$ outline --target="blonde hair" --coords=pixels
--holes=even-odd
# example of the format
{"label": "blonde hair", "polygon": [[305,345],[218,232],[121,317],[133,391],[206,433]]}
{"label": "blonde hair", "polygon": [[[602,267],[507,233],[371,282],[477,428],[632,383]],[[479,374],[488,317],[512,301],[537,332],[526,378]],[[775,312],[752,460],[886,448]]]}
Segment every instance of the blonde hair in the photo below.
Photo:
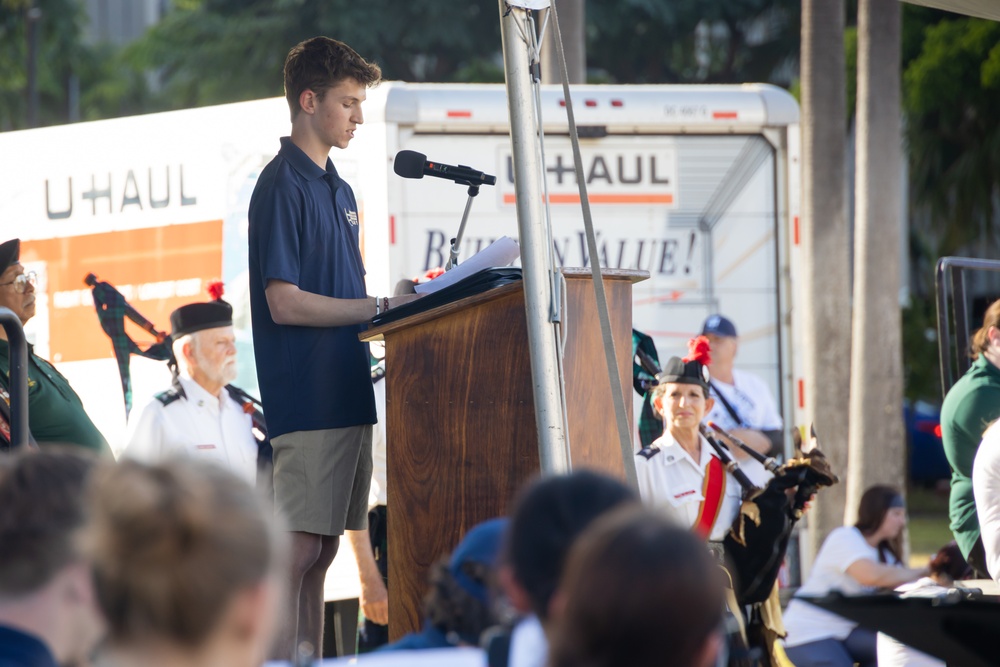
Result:
{"label": "blonde hair", "polygon": [[127,644],[155,638],[197,649],[212,633],[235,594],[264,581],[282,557],[283,539],[264,504],[252,488],[227,470],[202,462],[180,459],[149,466],[129,459],[95,473],[90,492],[90,520],[84,535],[84,549],[92,561],[98,600],[108,623],[111,642]]}
{"label": "blonde hair", "polygon": [[970,345],[971,349],[970,356],[976,358],[988,349],[989,345],[988,331],[990,327],[1000,328],[1000,298],[989,305],[984,315],[983,326],[974,333]]}

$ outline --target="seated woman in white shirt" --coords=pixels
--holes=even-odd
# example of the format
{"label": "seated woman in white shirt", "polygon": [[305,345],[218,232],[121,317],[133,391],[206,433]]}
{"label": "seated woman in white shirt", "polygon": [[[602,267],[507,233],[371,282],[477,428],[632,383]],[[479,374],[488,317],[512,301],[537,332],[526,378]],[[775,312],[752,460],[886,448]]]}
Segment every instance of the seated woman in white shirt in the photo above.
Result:
{"label": "seated woman in white shirt", "polygon": [[822,597],[835,590],[847,595],[868,593],[880,588],[890,589],[927,575],[928,568],[913,569],[902,567],[902,533],[906,523],[905,502],[894,487],[875,485],[866,490],[860,501],[857,524],[832,531],[820,549],[808,578],[789,604],[783,618],[786,630],[785,653],[796,667],[851,667],[856,663],[863,667],[876,666],[876,634],[844,618],[801,599],[805,597]]}

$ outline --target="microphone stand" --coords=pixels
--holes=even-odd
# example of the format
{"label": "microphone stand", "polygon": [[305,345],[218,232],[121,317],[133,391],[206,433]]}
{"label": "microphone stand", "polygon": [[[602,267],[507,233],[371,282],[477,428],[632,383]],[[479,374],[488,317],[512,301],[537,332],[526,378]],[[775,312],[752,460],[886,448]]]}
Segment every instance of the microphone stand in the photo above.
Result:
{"label": "microphone stand", "polygon": [[480,185],[468,184],[468,197],[463,214],[457,236],[451,240],[450,256],[445,268],[446,271],[453,269],[458,263],[459,250],[473,200],[479,193]]}

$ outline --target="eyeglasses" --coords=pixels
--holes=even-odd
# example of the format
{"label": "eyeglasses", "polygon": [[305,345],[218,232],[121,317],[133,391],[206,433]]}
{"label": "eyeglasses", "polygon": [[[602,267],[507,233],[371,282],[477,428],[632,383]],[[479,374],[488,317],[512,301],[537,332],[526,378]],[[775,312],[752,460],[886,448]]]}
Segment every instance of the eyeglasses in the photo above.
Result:
{"label": "eyeglasses", "polygon": [[37,283],[37,276],[34,270],[17,276],[11,281],[4,283],[0,283],[0,286],[14,285],[15,292],[19,293],[23,293],[27,290],[27,286],[30,282],[31,287],[35,287]]}

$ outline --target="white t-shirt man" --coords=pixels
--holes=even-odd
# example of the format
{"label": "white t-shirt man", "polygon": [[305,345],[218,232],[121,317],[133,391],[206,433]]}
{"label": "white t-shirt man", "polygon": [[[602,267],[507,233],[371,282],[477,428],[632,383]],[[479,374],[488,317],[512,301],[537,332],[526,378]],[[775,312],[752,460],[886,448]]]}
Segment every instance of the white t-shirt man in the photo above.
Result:
{"label": "white t-shirt man", "polygon": [[[833,530],[821,546],[808,579],[790,602],[783,616],[787,636],[784,643],[786,648],[828,639],[844,640],[858,624],[798,598],[803,597],[822,597],[833,591],[838,591],[846,595],[857,595],[875,591],[873,587],[864,586],[845,572],[851,565],[863,559],[879,562],[879,550],[868,543],[857,527],[845,526]],[[888,564],[896,564],[895,560]]]}
{"label": "white t-shirt man", "polygon": [[994,580],[1000,583],[1000,505],[997,501],[1000,496],[1000,429],[995,422],[984,432],[982,441],[974,458],[972,481],[981,536],[985,552],[987,569]]}
{"label": "white t-shirt man", "polygon": [[[712,377],[710,395],[716,400],[713,408],[706,416],[705,421],[712,421],[727,431],[748,428],[762,431],[779,430],[783,427],[782,419],[770,389],[766,383],[754,374],[733,368],[732,372],[734,383],[729,384]],[[724,398],[738,415],[738,420],[726,407],[721,398]]]}

